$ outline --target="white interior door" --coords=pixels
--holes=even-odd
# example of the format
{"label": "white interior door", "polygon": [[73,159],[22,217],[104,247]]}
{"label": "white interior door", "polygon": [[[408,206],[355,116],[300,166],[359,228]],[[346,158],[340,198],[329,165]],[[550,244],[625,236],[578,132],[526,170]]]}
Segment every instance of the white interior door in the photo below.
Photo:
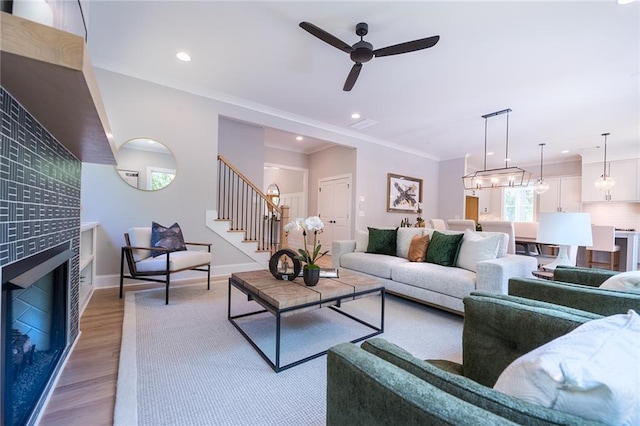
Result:
{"label": "white interior door", "polygon": [[318,210],[320,217],[324,224],[324,229],[321,235],[322,250],[330,250],[333,240],[340,240],[349,239],[351,235],[351,201],[352,197],[351,180],[351,175],[319,179]]}

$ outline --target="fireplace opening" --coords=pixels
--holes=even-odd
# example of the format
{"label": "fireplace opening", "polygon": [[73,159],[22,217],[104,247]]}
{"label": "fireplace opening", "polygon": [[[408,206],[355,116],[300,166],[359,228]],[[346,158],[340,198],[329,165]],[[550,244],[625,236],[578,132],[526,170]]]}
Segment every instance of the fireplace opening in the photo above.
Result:
{"label": "fireplace opening", "polygon": [[62,245],[6,266],[2,270],[2,406],[2,425],[21,425],[31,423],[58,367],[67,346],[67,324],[69,268],[69,259],[74,256],[74,252],[68,249],[68,245]]}

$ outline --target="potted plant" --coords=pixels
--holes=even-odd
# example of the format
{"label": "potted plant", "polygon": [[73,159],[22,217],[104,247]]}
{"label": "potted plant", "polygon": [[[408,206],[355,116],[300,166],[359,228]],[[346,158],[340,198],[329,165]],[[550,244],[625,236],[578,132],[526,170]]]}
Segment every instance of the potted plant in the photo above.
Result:
{"label": "potted plant", "polygon": [[[288,236],[289,232],[302,230],[304,247],[299,249],[296,258],[304,264],[303,269],[303,278],[306,285],[313,286],[318,283],[320,273],[320,269],[316,262],[321,258],[328,253],[328,250],[321,253],[321,245],[317,235],[322,232],[324,226],[322,220],[317,216],[312,216],[305,219],[299,218],[285,225],[285,231]],[[307,237],[309,233],[313,233],[313,242],[309,251],[309,249]]]}

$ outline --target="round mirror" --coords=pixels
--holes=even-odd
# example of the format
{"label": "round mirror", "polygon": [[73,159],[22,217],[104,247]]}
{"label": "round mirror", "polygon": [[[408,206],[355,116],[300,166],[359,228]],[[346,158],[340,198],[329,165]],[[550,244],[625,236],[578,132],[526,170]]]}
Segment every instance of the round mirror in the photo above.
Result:
{"label": "round mirror", "polygon": [[119,147],[118,152],[118,158],[117,171],[121,178],[128,184],[136,189],[151,191],[163,189],[171,183],[175,177],[176,173],[176,164],[174,156],[168,148],[161,143],[147,138],[136,138],[128,141]]}
{"label": "round mirror", "polygon": [[267,187],[266,194],[269,199],[277,206],[279,206],[280,202],[280,193],[279,188],[274,182]]}

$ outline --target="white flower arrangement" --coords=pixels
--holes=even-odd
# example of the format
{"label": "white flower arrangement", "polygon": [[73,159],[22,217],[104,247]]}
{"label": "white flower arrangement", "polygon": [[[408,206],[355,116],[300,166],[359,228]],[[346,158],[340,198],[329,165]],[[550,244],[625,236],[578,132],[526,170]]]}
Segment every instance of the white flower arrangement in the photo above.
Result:
{"label": "white flower arrangement", "polygon": [[[322,232],[324,225],[320,218],[317,216],[311,216],[306,219],[298,218],[284,226],[284,230],[287,235],[293,231],[298,231],[302,230],[303,235],[304,249],[298,249],[298,256],[295,257],[302,262],[306,263],[308,269],[316,269],[320,267],[315,262],[328,253],[328,251],[320,253],[321,245],[318,239],[318,234]],[[313,232],[313,238],[312,251],[308,251],[307,236],[307,232]]]}

